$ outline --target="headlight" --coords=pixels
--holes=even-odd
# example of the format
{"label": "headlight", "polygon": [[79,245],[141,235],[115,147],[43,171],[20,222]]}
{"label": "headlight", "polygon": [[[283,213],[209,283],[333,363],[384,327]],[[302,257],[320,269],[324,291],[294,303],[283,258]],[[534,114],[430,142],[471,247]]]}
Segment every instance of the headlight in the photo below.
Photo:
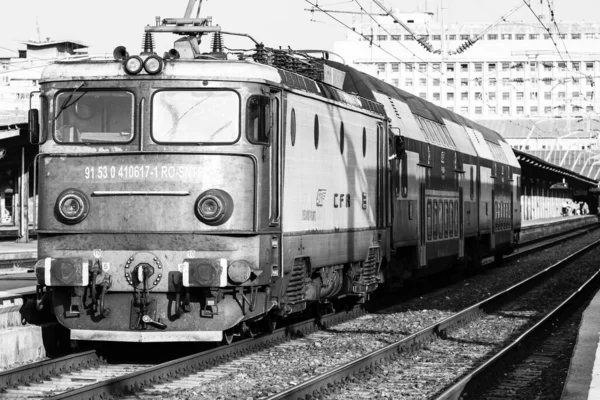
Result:
{"label": "headlight", "polygon": [[204,223],[211,226],[224,224],[230,218],[233,212],[234,205],[231,196],[225,191],[218,189],[211,189],[201,194],[198,198],[195,205],[195,212],[197,217]]}
{"label": "headlight", "polygon": [[161,72],[163,67],[163,60],[159,57],[156,55],[151,55],[146,58],[146,59],[143,65],[144,70],[148,73],[148,74],[153,75],[157,74]]}
{"label": "headlight", "polygon": [[80,191],[76,189],[67,189],[60,194],[56,202],[55,211],[56,217],[62,222],[66,224],[75,224],[80,222],[85,219],[89,212],[89,202],[86,196]]}
{"label": "headlight", "polygon": [[133,75],[137,74],[142,70],[143,66],[143,60],[138,56],[131,56],[125,60],[124,67],[125,70],[128,74]]}
{"label": "headlight", "polygon": [[228,268],[228,276],[231,281],[237,284],[241,284],[245,282],[250,278],[252,271],[251,267],[247,261],[243,260],[238,260],[231,263]]}

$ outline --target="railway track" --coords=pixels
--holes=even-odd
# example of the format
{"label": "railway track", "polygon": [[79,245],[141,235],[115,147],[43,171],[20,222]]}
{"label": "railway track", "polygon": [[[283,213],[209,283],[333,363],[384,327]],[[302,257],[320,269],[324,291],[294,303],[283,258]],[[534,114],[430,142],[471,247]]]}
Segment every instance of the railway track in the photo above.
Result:
{"label": "railway track", "polygon": [[[300,353],[298,346],[307,354],[307,362],[300,366],[295,379],[290,380],[282,386],[272,385],[268,382],[260,388],[254,388],[255,398],[268,397],[276,392],[291,388],[303,381],[311,380],[322,371],[339,364],[347,358],[355,359],[354,354],[346,354],[338,348],[327,361],[320,360],[308,350],[314,350],[321,354],[329,350],[338,336],[346,334],[351,336],[361,329],[361,323],[347,322],[332,328],[310,334],[321,327],[336,324],[360,316],[364,312],[355,310],[347,314],[323,316],[321,323],[309,321],[276,331],[272,336],[244,340],[236,343],[232,346],[219,348],[159,365],[142,364],[114,365],[107,364],[95,355],[86,355],[97,360],[84,365],[80,362],[66,359],[48,360],[40,371],[40,363],[6,372],[11,375],[0,375],[1,398],[17,398],[43,396],[54,398],[92,399],[96,396],[107,396],[112,393],[126,394],[130,392],[142,392],[142,398],[162,398],[165,394],[201,386],[209,388],[206,392],[207,398],[215,397],[228,388],[215,386],[215,382],[228,382],[232,376],[248,370],[250,365],[257,366],[265,365],[275,359],[285,359],[285,354]],[[371,315],[363,315],[374,330],[380,329],[383,333],[369,343],[367,338],[357,339],[368,344],[356,351],[366,354],[396,341],[400,335],[406,340],[406,330],[385,329],[386,319]],[[453,324],[432,330],[433,334],[426,335],[422,338],[415,337],[409,340],[408,348],[414,350],[428,343],[449,328]],[[433,322],[449,317],[453,313],[439,312],[420,320],[421,328],[432,326]],[[300,338],[290,342],[282,342],[299,334]],[[515,255],[523,256],[526,251],[521,251]],[[253,375],[250,380],[258,378]]]}
{"label": "railway track", "polygon": [[[594,258],[588,260],[590,277],[582,284],[570,288],[570,295],[550,310],[539,311],[545,307],[539,302],[549,302],[554,289],[560,285],[560,276],[552,282],[552,276],[567,268],[573,268],[573,260],[599,245],[597,241],[530,278],[475,305],[402,339],[341,366],[327,371],[307,381],[269,397],[269,400],[282,399],[303,399],[308,396],[330,399],[363,398],[395,398],[400,397],[437,399],[480,398],[480,391],[494,371],[495,366],[534,337],[554,323],[563,313],[595,293],[600,285],[600,272],[593,268]],[[391,383],[383,390],[385,378]],[[532,307],[534,301],[539,303]]]}

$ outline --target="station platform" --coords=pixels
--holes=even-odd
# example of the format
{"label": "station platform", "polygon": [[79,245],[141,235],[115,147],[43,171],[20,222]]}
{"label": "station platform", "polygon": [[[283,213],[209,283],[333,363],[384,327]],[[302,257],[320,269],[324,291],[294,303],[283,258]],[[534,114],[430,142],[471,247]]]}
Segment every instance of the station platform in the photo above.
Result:
{"label": "station platform", "polygon": [[572,356],[568,374],[564,387],[561,400],[596,400],[600,398],[600,290],[594,297],[583,314],[576,345]]}

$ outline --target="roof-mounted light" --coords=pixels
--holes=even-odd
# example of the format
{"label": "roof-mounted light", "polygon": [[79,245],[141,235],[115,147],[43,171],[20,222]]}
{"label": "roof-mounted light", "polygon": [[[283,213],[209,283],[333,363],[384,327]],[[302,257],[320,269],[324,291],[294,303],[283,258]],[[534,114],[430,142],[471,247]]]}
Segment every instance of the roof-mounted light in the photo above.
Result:
{"label": "roof-mounted light", "polygon": [[161,72],[164,64],[162,58],[154,54],[147,57],[143,64],[143,68],[148,74],[153,75],[157,74]]}
{"label": "roof-mounted light", "polygon": [[143,61],[140,56],[130,56],[125,60],[124,67],[125,70],[128,74],[133,75],[138,74],[142,70],[144,62]]}

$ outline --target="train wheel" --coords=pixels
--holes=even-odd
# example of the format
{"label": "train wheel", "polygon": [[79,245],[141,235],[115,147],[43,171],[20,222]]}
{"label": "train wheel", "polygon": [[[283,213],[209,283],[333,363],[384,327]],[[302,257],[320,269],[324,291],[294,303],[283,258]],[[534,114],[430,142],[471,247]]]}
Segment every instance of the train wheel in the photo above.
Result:
{"label": "train wheel", "polygon": [[234,328],[232,328],[225,330],[223,333],[223,344],[228,345],[229,345],[233,342],[234,338]]}

